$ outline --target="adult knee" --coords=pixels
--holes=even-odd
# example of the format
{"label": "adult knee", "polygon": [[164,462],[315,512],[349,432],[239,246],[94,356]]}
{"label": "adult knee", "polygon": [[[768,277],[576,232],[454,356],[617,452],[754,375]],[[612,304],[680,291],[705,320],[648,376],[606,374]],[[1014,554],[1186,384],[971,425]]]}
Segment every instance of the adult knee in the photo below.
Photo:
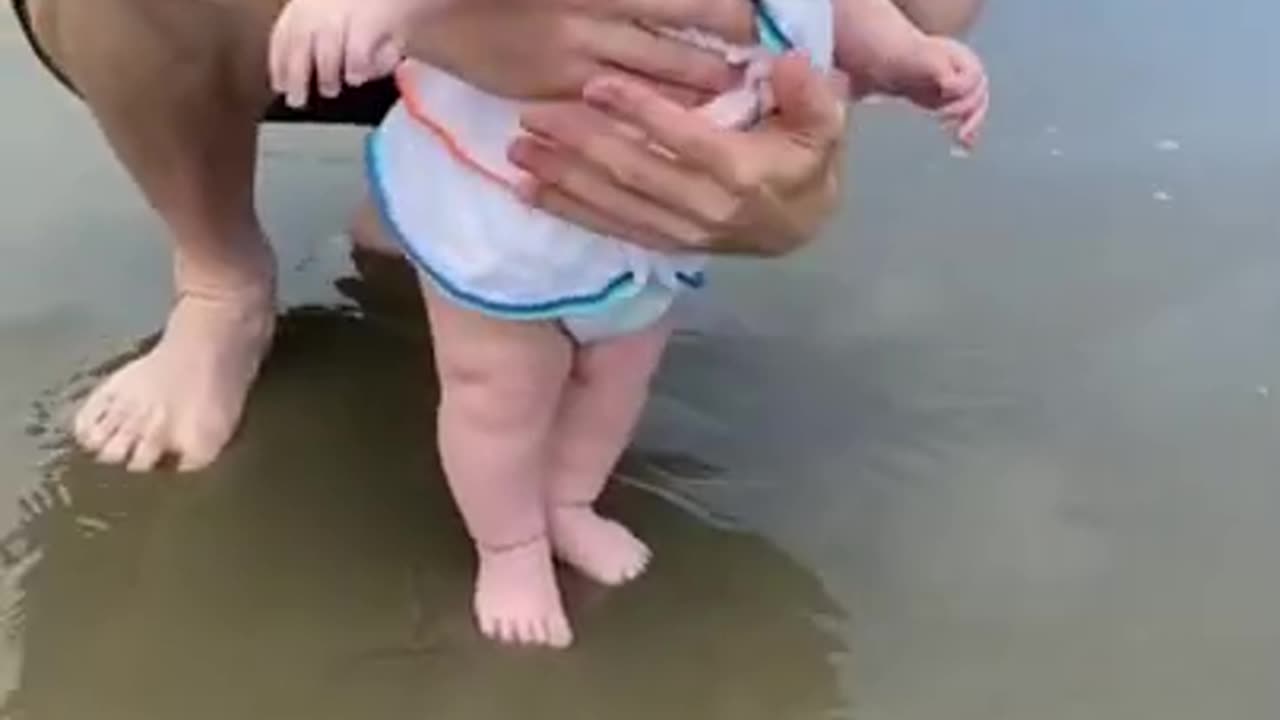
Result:
{"label": "adult knee", "polygon": [[262,113],[271,98],[266,76],[266,42],[275,13],[272,0],[233,0],[215,3],[184,0],[29,0],[36,40],[92,107],[144,103],[148,113],[224,114],[231,116]]}

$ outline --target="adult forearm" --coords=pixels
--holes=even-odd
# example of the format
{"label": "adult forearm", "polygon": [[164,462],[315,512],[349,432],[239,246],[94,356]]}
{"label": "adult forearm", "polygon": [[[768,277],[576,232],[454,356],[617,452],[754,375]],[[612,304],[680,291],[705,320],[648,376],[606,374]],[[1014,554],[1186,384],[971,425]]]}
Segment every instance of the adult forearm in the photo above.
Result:
{"label": "adult forearm", "polygon": [[502,96],[524,99],[554,99],[577,98],[588,79],[607,74],[623,74],[648,80],[676,95],[714,93],[735,82],[735,73],[722,57],[704,52],[686,42],[646,31],[640,24],[668,24],[662,19],[688,16],[696,20],[673,23],[680,26],[701,23],[730,27],[750,24],[749,4],[738,0],[396,0],[400,2],[434,3],[438,9],[412,24],[406,42],[406,54],[442,68],[483,89]]}
{"label": "adult forearm", "polygon": [[958,36],[967,32],[977,19],[986,0],[893,0],[918,27],[930,34]]}

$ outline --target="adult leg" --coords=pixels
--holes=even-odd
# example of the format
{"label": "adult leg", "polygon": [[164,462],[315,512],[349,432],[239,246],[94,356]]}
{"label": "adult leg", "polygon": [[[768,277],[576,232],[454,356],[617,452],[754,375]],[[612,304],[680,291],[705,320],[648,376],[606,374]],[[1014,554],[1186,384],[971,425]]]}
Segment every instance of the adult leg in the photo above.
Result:
{"label": "adult leg", "polygon": [[475,615],[484,634],[507,643],[563,647],[571,643],[571,634],[556,582],[546,526],[547,491],[546,482],[548,440],[570,363],[570,344],[553,324],[501,321],[457,306],[428,288],[426,294],[441,394],[438,423],[440,453],[448,482],[476,548],[479,564],[474,600]]}
{"label": "adult leg", "polygon": [[104,462],[127,464],[131,470],[150,470],[166,455],[176,456],[180,469],[195,470],[212,462],[230,439],[239,422],[246,395],[270,343],[275,315],[275,262],[258,219],[253,197],[256,156],[257,122],[270,97],[265,74],[266,38],[281,0],[32,0],[31,11],[36,38],[86,101],[110,145],[164,223],[173,248],[177,299],[160,341],[151,351],[110,377],[91,394],[76,418],[76,437]]}
{"label": "adult leg", "polygon": [[587,576],[605,585],[619,585],[641,575],[650,559],[650,550],[625,527],[598,514],[594,506],[632,435],[648,397],[651,378],[658,365],[671,331],[669,320],[665,319],[638,333],[585,346],[578,350],[553,435],[550,476],[552,500],[549,518],[554,551],[559,558]]}

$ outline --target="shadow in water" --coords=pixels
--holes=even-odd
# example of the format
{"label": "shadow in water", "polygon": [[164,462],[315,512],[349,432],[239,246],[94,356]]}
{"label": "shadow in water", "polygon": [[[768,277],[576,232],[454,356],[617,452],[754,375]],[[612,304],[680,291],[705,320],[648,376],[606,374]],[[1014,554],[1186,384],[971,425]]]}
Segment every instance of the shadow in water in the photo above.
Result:
{"label": "shadow in water", "polygon": [[839,612],[814,576],[759,537],[716,529],[653,495],[623,486],[608,501],[653,544],[658,556],[650,574],[633,587],[609,593],[566,576],[566,591],[580,640],[571,652],[539,654],[499,650],[476,638],[468,613],[472,557],[438,469],[428,410],[434,400],[420,322],[393,314],[305,310],[289,313],[239,439],[216,468],[199,475],[130,477],[65,450],[50,466],[51,483],[30,505],[25,526],[11,536],[11,567],[27,562],[13,619],[23,662],[8,709],[23,718],[270,718],[608,718],[801,719],[826,717],[844,705],[837,679]]}

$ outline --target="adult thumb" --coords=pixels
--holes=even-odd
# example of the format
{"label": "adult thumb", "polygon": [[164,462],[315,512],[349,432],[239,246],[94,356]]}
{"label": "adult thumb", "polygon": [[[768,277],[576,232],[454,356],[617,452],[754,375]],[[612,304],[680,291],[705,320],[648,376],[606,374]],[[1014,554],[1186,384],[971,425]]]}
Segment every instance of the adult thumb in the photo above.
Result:
{"label": "adult thumb", "polygon": [[793,52],[780,57],[772,70],[771,83],[777,110],[779,124],[791,132],[822,142],[833,142],[842,135],[846,124],[848,81],[843,75],[829,76],[811,65],[801,53]]}

